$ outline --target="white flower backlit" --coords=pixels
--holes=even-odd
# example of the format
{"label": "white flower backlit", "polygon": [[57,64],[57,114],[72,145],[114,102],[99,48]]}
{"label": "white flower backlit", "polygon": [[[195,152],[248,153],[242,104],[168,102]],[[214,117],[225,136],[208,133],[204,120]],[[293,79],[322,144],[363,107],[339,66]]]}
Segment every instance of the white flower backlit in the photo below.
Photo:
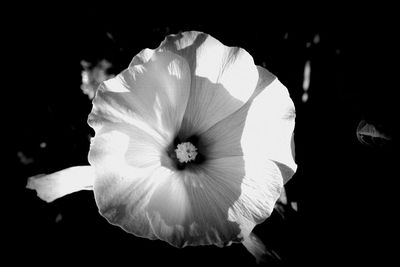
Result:
{"label": "white flower backlit", "polygon": [[[128,68],[115,77],[104,82],[98,88],[87,123],[95,130],[88,157],[91,167],[92,172],[83,176],[80,182],[85,181],[93,187],[96,202],[100,212],[109,222],[137,236],[153,239],[160,239],[178,247],[214,244],[221,247],[240,241],[258,258],[262,256],[264,246],[251,232],[256,225],[264,221],[271,213],[284,185],[294,174],[296,167],[293,157],[293,132],[295,120],[295,108],[287,90],[277,78],[265,69],[255,65],[252,57],[244,49],[226,46],[208,34],[197,32],[185,32],[180,34],[168,36],[155,50],[145,49],[134,57]],[[52,187],[61,185],[50,180],[66,181],[62,171],[55,176],[45,176],[47,180],[41,184],[34,178],[29,180],[30,187],[38,191],[39,196],[49,195],[48,201],[54,200],[54,194],[60,197],[67,193]],[[77,190],[72,186],[71,192]]]}

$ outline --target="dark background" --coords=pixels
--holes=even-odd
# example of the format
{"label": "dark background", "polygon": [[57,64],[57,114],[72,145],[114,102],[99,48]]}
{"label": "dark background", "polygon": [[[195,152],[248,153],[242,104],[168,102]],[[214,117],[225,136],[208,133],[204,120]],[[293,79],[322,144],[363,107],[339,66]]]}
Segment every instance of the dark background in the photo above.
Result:
{"label": "dark background", "polygon": [[[14,226],[8,246],[15,261],[28,259],[32,263],[74,263],[146,265],[189,266],[194,264],[221,265],[254,265],[254,259],[240,243],[226,248],[206,247],[176,249],[163,242],[137,238],[109,224],[99,215],[91,192],[80,192],[47,204],[36,197],[35,192],[24,189],[28,177],[41,173],[48,173],[72,166],[86,164],[90,138],[94,133],[85,121],[91,109],[91,101],[81,91],[81,60],[95,63],[105,58],[114,65],[109,72],[116,74],[128,66],[131,59],[144,48],[156,48],[166,35],[187,30],[205,31],[226,45],[243,47],[252,55],[257,65],[263,65],[280,79],[287,87],[295,104],[297,116],[295,133],[297,172],[287,186],[289,200],[298,202],[298,213],[288,207],[284,218],[275,213],[255,230],[269,249],[279,254],[281,261],[270,260],[269,266],[311,264],[323,266],[333,263],[383,263],[396,260],[398,230],[395,151],[398,146],[396,138],[388,145],[381,147],[367,147],[358,142],[355,132],[359,121],[365,119],[396,136],[398,119],[396,112],[398,81],[398,31],[394,17],[388,13],[372,9],[367,14],[357,9],[327,17],[325,12],[300,13],[295,17],[279,10],[277,18],[267,15],[275,12],[247,13],[238,7],[235,11],[222,16],[204,12],[199,18],[184,19],[177,10],[158,17],[154,9],[128,6],[68,6],[27,7],[17,12],[14,18],[16,27],[6,34],[14,51],[8,90],[12,95],[12,108],[4,117],[12,119],[6,125],[12,129],[10,161],[4,164],[12,171],[6,176],[18,190],[7,198],[7,207],[11,209],[5,220]],[[311,63],[311,79],[308,102],[302,103],[304,64],[308,59]],[[317,34],[321,40],[317,43],[312,42]]]}

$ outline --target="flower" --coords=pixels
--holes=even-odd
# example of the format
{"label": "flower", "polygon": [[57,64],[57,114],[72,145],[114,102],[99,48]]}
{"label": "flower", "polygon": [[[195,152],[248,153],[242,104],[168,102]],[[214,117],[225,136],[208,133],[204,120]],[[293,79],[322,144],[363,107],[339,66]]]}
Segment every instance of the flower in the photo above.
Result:
{"label": "flower", "polygon": [[111,66],[111,63],[104,59],[103,59],[94,66],[90,63],[83,60],[81,62],[81,66],[85,69],[81,72],[82,80],[81,89],[84,94],[88,95],[89,99],[93,99],[96,91],[101,82],[114,77],[112,74],[108,74],[108,70]]}
{"label": "flower", "polygon": [[[221,247],[236,242],[243,242],[247,249],[259,259],[263,253],[263,245],[251,232],[254,227],[265,220],[271,213],[284,185],[293,175],[297,167],[293,158],[293,134],[295,119],[295,108],[287,90],[277,78],[265,69],[255,65],[253,59],[244,49],[226,46],[208,34],[197,32],[184,32],[166,37],[157,49],[145,49],[135,56],[127,69],[115,77],[103,82],[98,88],[88,120],[89,125],[95,130],[88,157],[91,167],[80,167],[86,172],[79,181],[81,189],[88,189],[92,185],[99,212],[111,223],[134,235],[151,239],[161,239],[177,247],[215,244]],[[37,190],[39,196],[48,202],[67,193],[56,189],[67,183],[70,169],[42,177],[29,179],[28,187]],[[71,192],[77,191],[76,187],[69,186]]]}

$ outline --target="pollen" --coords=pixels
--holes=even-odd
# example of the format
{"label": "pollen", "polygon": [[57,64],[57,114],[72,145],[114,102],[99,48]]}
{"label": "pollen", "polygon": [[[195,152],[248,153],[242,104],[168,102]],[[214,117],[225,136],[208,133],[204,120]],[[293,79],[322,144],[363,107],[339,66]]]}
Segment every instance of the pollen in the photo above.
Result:
{"label": "pollen", "polygon": [[186,163],[195,160],[196,157],[198,153],[197,154],[197,149],[192,143],[188,142],[185,142],[177,145],[177,149],[175,149],[176,155],[180,163]]}

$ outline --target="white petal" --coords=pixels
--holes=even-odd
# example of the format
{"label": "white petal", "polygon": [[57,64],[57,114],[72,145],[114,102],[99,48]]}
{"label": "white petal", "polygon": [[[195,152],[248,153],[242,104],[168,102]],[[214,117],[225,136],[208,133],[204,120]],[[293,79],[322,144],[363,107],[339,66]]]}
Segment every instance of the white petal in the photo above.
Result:
{"label": "white petal", "polygon": [[240,197],[240,180],[244,170],[237,162],[227,162],[219,160],[219,162],[209,162],[217,170],[209,174],[203,170],[196,172],[174,172],[162,166],[147,167],[147,172],[142,168],[124,167],[120,166],[119,171],[96,168],[97,174],[94,190],[97,204],[102,215],[107,218],[110,223],[114,224],[135,235],[152,239],[158,238],[178,247],[190,245],[201,245],[214,244],[220,246],[226,245],[233,241],[241,240],[239,223],[228,220],[228,213],[233,204]]}
{"label": "white petal", "polygon": [[189,204],[186,196],[186,192],[181,179],[177,175],[167,168],[160,166],[155,166],[146,169],[129,167],[124,169],[127,171],[108,171],[106,170],[98,171],[102,168],[97,168],[97,177],[94,189],[96,202],[102,215],[107,218],[109,222],[121,227],[126,231],[138,236],[152,239],[157,238],[177,245],[183,242],[181,230]]}
{"label": "white petal", "polygon": [[187,62],[181,57],[168,51],[154,51],[149,49],[145,49],[133,59],[128,69],[127,69],[112,79],[106,81],[100,85],[93,103],[93,108],[88,121],[95,130],[105,125],[110,122],[117,122],[135,126],[158,138],[170,141],[179,129],[182,120],[189,96],[190,82],[190,71]]}
{"label": "white petal", "polygon": [[269,217],[272,212],[276,202],[280,195],[283,185],[283,179],[278,167],[273,161],[268,160],[252,161],[245,157],[243,159],[244,162],[245,176],[241,185],[241,196],[230,211],[230,218],[241,221],[241,225],[246,226],[245,228],[252,230],[252,226],[262,222]]}
{"label": "white petal", "polygon": [[[281,192],[283,184],[283,180],[278,167],[273,161],[266,160],[262,163],[249,161],[244,157],[227,157],[207,161],[202,169],[209,179],[202,178],[197,182],[218,198],[217,205],[228,209],[227,219],[231,221],[240,223],[241,227],[245,223],[249,223],[249,225],[254,225],[263,221],[270,215]],[[246,227],[250,229],[251,233],[252,227]],[[210,187],[206,188],[207,183]]]}
{"label": "white petal", "polygon": [[253,93],[256,87],[258,79],[258,73],[252,58],[245,50],[235,47],[227,47],[211,36],[200,32],[187,32],[182,34],[171,36],[162,44],[163,49],[169,50],[180,55],[186,59],[190,67],[192,78],[190,92],[190,96],[181,130],[185,135],[189,136],[203,132],[241,107],[250,97]]}
{"label": "white petal", "polygon": [[241,192],[241,185],[244,175],[243,160],[241,156],[221,159],[209,160],[194,173],[186,172],[184,179],[187,190],[187,194],[191,205],[190,213],[186,223],[192,226],[192,231],[186,238],[188,245],[202,245],[213,244],[221,247],[229,244],[232,242],[238,242],[242,240],[240,225],[234,220],[229,220],[229,211],[240,196]]}
{"label": "white petal", "polygon": [[294,154],[293,130],[294,128],[294,106],[285,87],[270,73],[259,66],[260,79],[256,90],[254,94],[248,102],[238,110],[223,120],[213,126],[201,135],[201,138],[207,148],[207,157],[213,159],[218,158],[244,155],[247,158],[252,158],[256,161],[273,160],[280,167],[284,181],[287,182],[292,176],[296,169],[296,165],[293,160]]}
{"label": "white petal", "polygon": [[250,106],[248,112],[241,139],[241,146],[243,154],[248,161],[259,162],[265,161],[266,159],[274,161],[279,167],[286,183],[290,179],[298,167],[294,161],[294,151],[293,132],[295,124],[295,112],[294,105],[287,90],[278,79],[276,79],[256,96]]}
{"label": "white petal", "polygon": [[51,202],[66,195],[82,190],[92,190],[93,185],[95,177],[93,167],[89,166],[77,166],[75,167],[71,167],[51,174],[45,175],[38,175],[28,178],[28,182],[26,187],[29,189],[36,190],[38,196],[43,200],[47,202]]}
{"label": "white petal", "polygon": [[[241,236],[243,236],[243,244],[256,259],[258,263],[265,258],[267,252],[263,244],[252,232],[253,228],[258,224],[262,222],[270,216],[283,187],[283,180],[282,175],[277,166],[274,162],[269,160],[253,162],[244,157],[240,168],[244,168],[245,174],[241,182],[240,195],[229,210],[229,220],[237,222],[240,226],[241,232]],[[225,160],[230,158],[218,159]]]}
{"label": "white petal", "polygon": [[267,161],[263,164],[248,162],[242,157],[228,157],[224,158],[214,159],[205,162],[198,172],[194,174],[186,173],[185,182],[189,203],[191,203],[190,213],[187,219],[187,223],[194,225],[196,235],[190,234],[185,238],[188,245],[209,244],[214,244],[220,246],[225,245],[232,241],[238,241],[244,238],[248,238],[255,225],[265,220],[272,212],[276,201],[279,197],[283,185],[283,181],[279,169],[273,161]]}
{"label": "white petal", "polygon": [[243,154],[241,140],[245,124],[248,116],[248,112],[254,98],[272,83],[276,78],[275,76],[265,69],[261,67],[257,67],[259,74],[259,78],[256,89],[246,104],[236,111],[221,121],[214,125],[200,136],[204,144],[207,148],[207,158],[216,158],[236,156],[242,156]]}

